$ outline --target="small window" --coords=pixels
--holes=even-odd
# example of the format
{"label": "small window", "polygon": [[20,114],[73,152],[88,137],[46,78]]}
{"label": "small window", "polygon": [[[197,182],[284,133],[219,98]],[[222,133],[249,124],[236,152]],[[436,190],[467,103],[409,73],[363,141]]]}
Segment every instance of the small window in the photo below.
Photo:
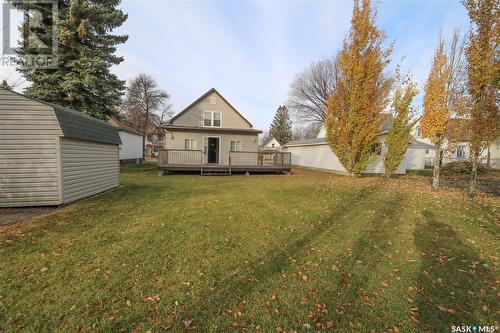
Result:
{"label": "small window", "polygon": [[382,144],[380,143],[375,143],[373,147],[373,152],[377,154],[377,155],[381,155],[382,153]]}
{"label": "small window", "polygon": [[417,137],[421,137],[421,128],[422,127],[418,126],[416,128],[416,135]]}
{"label": "small window", "polygon": [[241,151],[241,141],[231,141],[230,144],[230,150],[233,151]]}
{"label": "small window", "polygon": [[274,148],[275,148],[275,143],[272,143],[271,147]]}
{"label": "small window", "polygon": [[429,150],[427,148],[425,151],[425,154],[429,154]]}
{"label": "small window", "polygon": [[466,158],[465,157],[465,146],[458,146],[457,149],[457,158],[462,159]]}
{"label": "small window", "polygon": [[204,126],[211,126],[211,121],[212,113],[210,112],[205,112],[203,113],[204,121],[203,119],[204,123]]}
{"label": "small window", "polygon": [[185,150],[196,150],[196,140],[194,139],[185,139]]}
{"label": "small window", "polygon": [[209,101],[209,102],[211,105],[215,105],[216,103],[216,95],[214,94],[210,96]]}
{"label": "small window", "polygon": [[219,112],[213,112],[213,124],[212,126],[216,127],[220,127],[221,125],[221,113]]}

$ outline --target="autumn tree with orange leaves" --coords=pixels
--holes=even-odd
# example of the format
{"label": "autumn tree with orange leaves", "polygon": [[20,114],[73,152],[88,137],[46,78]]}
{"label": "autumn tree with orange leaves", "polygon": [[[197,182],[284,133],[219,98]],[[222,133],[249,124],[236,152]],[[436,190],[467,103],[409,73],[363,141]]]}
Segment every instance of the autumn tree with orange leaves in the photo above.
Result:
{"label": "autumn tree with orange leaves", "polygon": [[450,68],[444,48],[445,46],[444,40],[440,38],[436,52],[434,56],[431,69],[424,88],[423,113],[421,120],[421,127],[423,136],[430,139],[435,146],[435,151],[434,168],[432,186],[433,190],[437,190],[439,185],[440,168],[442,157],[442,149],[445,131],[448,125],[450,117],[450,110],[448,106],[449,96],[449,88]]}
{"label": "autumn tree with orange leaves", "polygon": [[372,10],[369,0],[364,0],[360,2],[355,0],[350,32],[343,44],[343,48],[338,55],[338,73],[334,90],[327,103],[327,113],[326,117],[327,139],[331,148],[335,153],[344,167],[351,176],[364,172],[371,158],[375,153],[375,146],[382,118],[381,114],[388,102],[388,94],[391,88],[391,79],[385,74],[385,68],[389,64],[392,48],[385,49],[381,46],[385,38],[384,32],[378,29],[375,24],[376,15]]}
{"label": "autumn tree with orange leaves", "polygon": [[483,150],[488,147],[499,137],[500,115],[498,106],[500,83],[500,67],[498,56],[500,41],[500,17],[499,12],[500,0],[467,0],[462,2],[468,11],[471,22],[471,29],[466,50],[467,63],[467,87],[470,100],[469,116],[471,120],[470,134],[471,138],[470,147],[472,166],[469,190],[469,194],[474,194],[477,180],[477,166],[479,162],[479,158]]}

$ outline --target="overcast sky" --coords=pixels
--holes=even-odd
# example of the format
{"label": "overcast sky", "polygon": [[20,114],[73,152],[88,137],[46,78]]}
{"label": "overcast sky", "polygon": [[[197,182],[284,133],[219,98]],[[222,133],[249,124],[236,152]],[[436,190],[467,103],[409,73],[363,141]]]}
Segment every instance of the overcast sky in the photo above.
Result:
{"label": "overcast sky", "polygon": [[[352,8],[352,1],[198,1],[194,2],[178,1],[124,1],[122,7],[130,16],[118,32],[130,35],[127,43],[119,47],[118,52],[126,61],[112,69],[121,79],[128,81],[141,72],[151,74],[171,96],[174,111],[179,111],[209,89],[215,87],[242,113],[259,129],[267,130],[277,106],[286,102],[289,86],[295,75],[311,63],[333,55],[338,51],[349,28]],[[393,65],[397,64],[404,55],[403,69],[410,71],[421,87],[425,80],[440,31],[448,36],[456,25],[466,30],[468,26],[467,14],[459,1],[383,1],[378,4],[377,25],[386,31],[388,45],[394,41]],[[15,76],[11,68],[0,67],[0,76],[8,76],[11,81]],[[415,103],[420,104],[420,96]]]}

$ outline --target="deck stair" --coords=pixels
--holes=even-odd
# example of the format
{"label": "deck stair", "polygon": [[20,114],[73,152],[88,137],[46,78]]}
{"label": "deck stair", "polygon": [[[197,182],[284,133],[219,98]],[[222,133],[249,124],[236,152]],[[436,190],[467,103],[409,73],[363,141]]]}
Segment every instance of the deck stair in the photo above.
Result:
{"label": "deck stair", "polygon": [[206,176],[227,176],[231,175],[231,170],[229,166],[202,166],[201,171],[201,175]]}

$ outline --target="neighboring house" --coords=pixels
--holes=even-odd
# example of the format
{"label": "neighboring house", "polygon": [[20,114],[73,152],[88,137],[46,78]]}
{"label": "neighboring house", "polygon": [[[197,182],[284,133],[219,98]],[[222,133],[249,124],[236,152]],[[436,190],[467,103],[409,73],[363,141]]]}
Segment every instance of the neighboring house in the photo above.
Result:
{"label": "neighboring house", "polygon": [[204,163],[225,165],[229,164],[229,151],[258,151],[258,136],[262,131],[254,129],[252,124],[229,103],[216,89],[212,88],[171,119],[168,125],[164,126],[165,134],[165,148],[169,149],[202,150]]}
{"label": "neighboring house", "polygon": [[434,145],[430,139],[424,137],[422,133],[420,121],[420,119],[418,119],[414,125],[410,133],[416,141],[427,145],[428,148],[425,149],[424,160],[424,166],[427,167],[433,167],[434,163],[435,152]]}
{"label": "neighboring house", "polygon": [[[304,166],[312,168],[328,170],[345,174],[347,172],[340,162],[338,158],[329,145],[326,140],[326,131],[323,125],[318,134],[317,138],[313,139],[292,141],[284,146],[284,150],[292,153],[291,157],[292,165]],[[396,174],[404,174],[409,169],[424,169],[424,161],[425,151],[432,148],[432,146],[412,138],[412,141],[403,160],[396,170]],[[388,131],[391,125],[391,121],[383,121],[378,138],[378,142],[374,147],[376,154],[363,173],[368,174],[373,174],[384,173],[383,157],[387,150],[385,143],[385,139]]]}
{"label": "neighboring house", "polygon": [[117,130],[105,122],[63,107],[35,100],[0,87],[0,207],[58,205],[80,199],[119,186],[119,153],[120,137]]}
{"label": "neighboring house", "polygon": [[145,149],[147,158],[148,157],[157,157],[158,155],[159,150],[164,148],[165,140],[165,136],[163,130],[159,130],[155,132],[157,133],[147,135],[145,143]]}
{"label": "neighboring house", "polygon": [[143,160],[143,150],[144,138],[142,134],[138,131],[125,123],[120,121],[113,117],[108,120],[109,124],[118,130],[120,138],[122,143],[119,148],[119,158],[121,163],[135,163]]}
{"label": "neighboring house", "polygon": [[[443,144],[444,153],[443,154],[443,165],[457,161],[470,160],[470,152],[469,148],[470,142],[470,120],[466,119],[451,119],[445,133],[445,140]],[[483,151],[480,157],[480,162],[484,164],[488,164],[492,167],[496,168],[500,168],[500,139],[496,139],[498,140],[488,148]],[[435,153],[434,145],[432,143],[428,138],[424,138],[420,130],[420,122],[417,122],[412,130],[412,135],[420,142],[432,145],[432,148],[426,149],[425,160],[426,167],[432,167],[434,163]]]}
{"label": "neighboring house", "polygon": [[259,147],[260,150],[280,150],[282,146],[281,145],[274,137],[267,137],[261,144]]}

